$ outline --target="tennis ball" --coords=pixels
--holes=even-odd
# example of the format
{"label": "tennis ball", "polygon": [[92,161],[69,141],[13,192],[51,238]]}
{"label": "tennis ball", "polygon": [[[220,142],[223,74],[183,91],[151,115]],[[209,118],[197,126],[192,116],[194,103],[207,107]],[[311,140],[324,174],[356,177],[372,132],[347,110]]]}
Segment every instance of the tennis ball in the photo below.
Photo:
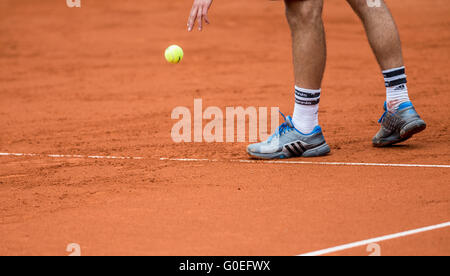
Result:
{"label": "tennis ball", "polygon": [[184,55],[184,53],[181,47],[177,45],[171,45],[173,46],[168,47],[165,52],[165,56],[166,60],[170,63],[175,64],[179,63],[182,59]]}

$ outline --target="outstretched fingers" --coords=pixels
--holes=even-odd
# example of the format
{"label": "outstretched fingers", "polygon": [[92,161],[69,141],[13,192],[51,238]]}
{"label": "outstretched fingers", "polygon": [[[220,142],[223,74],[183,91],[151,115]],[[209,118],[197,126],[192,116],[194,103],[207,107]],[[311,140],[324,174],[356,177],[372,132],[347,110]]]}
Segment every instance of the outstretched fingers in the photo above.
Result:
{"label": "outstretched fingers", "polygon": [[191,10],[190,15],[189,17],[187,27],[188,25],[188,31],[192,31],[193,28],[195,24],[195,21],[197,17],[198,7],[195,5],[194,5]]}
{"label": "outstretched fingers", "polygon": [[195,0],[192,7],[189,17],[187,25],[188,29],[189,32],[193,30],[196,24],[198,25],[198,30],[200,31],[204,28],[204,23],[209,24],[210,24],[210,22],[208,16],[208,12],[212,2],[212,0]]}

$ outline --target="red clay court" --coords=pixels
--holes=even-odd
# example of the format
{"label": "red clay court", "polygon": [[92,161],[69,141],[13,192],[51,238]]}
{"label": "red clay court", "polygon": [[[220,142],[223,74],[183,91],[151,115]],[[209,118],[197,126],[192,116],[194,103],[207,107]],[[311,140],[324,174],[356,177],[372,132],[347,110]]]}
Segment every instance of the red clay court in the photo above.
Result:
{"label": "red clay court", "polygon": [[[284,113],[292,112],[293,80],[289,30],[284,15],[283,3],[279,1],[237,0],[217,1],[209,16],[213,24],[200,33],[186,33],[186,27],[191,1],[82,1],[82,9],[68,9],[64,0],[1,0],[0,8],[0,255],[67,255],[66,246],[71,243],[79,244],[84,255],[297,255],[342,245],[346,246],[321,253],[335,255],[369,255],[366,245],[372,241],[380,245],[382,255],[450,255],[450,117],[449,111],[450,5],[448,0],[387,0],[400,28],[408,74],[410,95],[417,109],[428,124],[428,129],[404,144],[382,149],[372,147],[371,139],[379,127],[377,123],[385,96],[382,76],[368,44],[361,24],[348,5],[340,0],[326,0],[324,14],[327,34],[328,58],[321,104],[320,121],[332,150],[332,155],[313,159],[294,159],[283,162],[250,161],[245,151],[246,143],[174,143],[170,135],[173,124],[171,113],[176,106],[192,107],[194,98],[202,98],[204,106],[279,106]],[[177,66],[164,61],[164,49],[171,44],[181,45],[185,52],[184,60]],[[400,235],[371,240],[396,233]]]}

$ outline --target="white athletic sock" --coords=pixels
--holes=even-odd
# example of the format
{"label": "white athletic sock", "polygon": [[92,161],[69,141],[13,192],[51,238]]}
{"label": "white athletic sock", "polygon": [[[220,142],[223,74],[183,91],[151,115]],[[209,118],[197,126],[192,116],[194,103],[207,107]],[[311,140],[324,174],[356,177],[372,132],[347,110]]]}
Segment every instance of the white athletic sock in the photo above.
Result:
{"label": "white athletic sock", "polygon": [[293,116],[293,123],[296,129],[305,134],[311,133],[318,124],[318,113],[321,91],[320,89],[316,90],[306,89],[295,86],[295,104]]}
{"label": "white athletic sock", "polygon": [[410,101],[408,94],[407,84],[407,77],[405,73],[405,67],[394,68],[389,70],[383,71],[385,81],[386,89],[386,97],[387,107],[388,111],[395,112],[399,107],[402,103]]}

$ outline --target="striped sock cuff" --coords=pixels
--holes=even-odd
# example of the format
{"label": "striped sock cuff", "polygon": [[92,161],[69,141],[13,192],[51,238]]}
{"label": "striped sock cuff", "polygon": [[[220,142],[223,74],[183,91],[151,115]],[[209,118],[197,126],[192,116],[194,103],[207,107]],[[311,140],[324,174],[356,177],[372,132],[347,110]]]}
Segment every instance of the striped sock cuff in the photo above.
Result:
{"label": "striped sock cuff", "polygon": [[391,87],[407,83],[407,76],[405,71],[405,67],[403,66],[404,67],[395,68],[388,70],[386,70],[382,72],[384,77],[386,87]]}
{"label": "striped sock cuff", "polygon": [[306,89],[295,86],[295,101],[297,104],[304,105],[315,105],[319,104],[320,100],[321,90],[316,90]]}

